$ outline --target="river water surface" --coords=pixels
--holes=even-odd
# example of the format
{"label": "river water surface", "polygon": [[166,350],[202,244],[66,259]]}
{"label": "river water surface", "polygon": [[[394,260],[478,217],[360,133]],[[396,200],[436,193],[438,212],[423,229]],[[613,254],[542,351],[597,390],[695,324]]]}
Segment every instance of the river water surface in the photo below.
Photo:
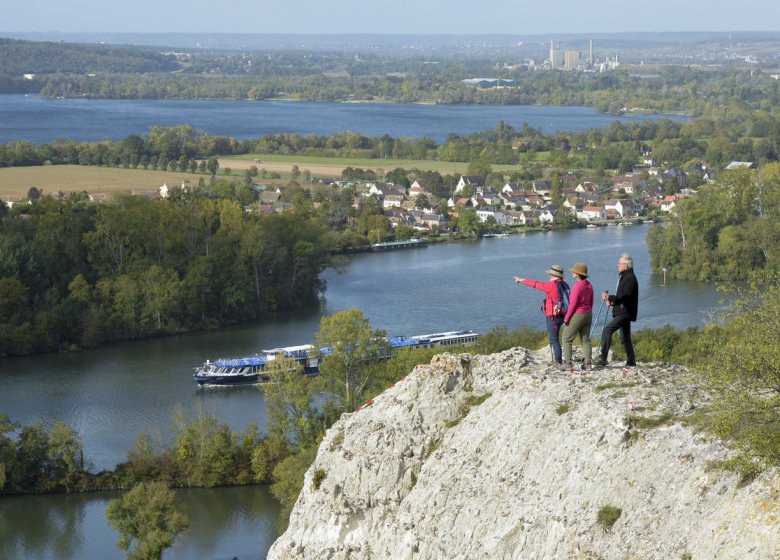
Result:
{"label": "river water surface", "polygon": [[[191,377],[193,368],[207,359],[250,354],[264,348],[312,342],[322,315],[353,307],[360,308],[373,325],[391,335],[418,334],[457,329],[473,329],[483,333],[497,326],[545,328],[540,310],[541,292],[513,283],[513,275],[546,280],[544,270],[557,262],[567,269],[576,262],[587,262],[595,291],[615,290],[618,257],[625,250],[633,255],[640,288],[639,318],[636,328],[672,325],[679,328],[702,325],[720,304],[715,285],[667,280],[650,273],[645,238],[649,226],[641,225],[524,234],[430,246],[387,253],[351,255],[342,271],[328,269],[322,274],[329,287],[321,304],[295,313],[278,314],[257,323],[212,332],[118,344],[72,354],[55,354],[0,360],[0,411],[25,424],[40,419],[48,426],[60,418],[76,428],[83,437],[86,459],[96,469],[111,468],[124,459],[139,432],[154,434],[169,442],[173,410],[178,404],[191,414],[201,404],[237,431],[254,421],[264,427],[263,393],[259,387],[199,388]],[[105,525],[105,505],[114,496],[99,494],[70,496],[0,497],[0,556],[7,558],[46,559],[121,558],[115,545],[118,535]],[[263,486],[225,489],[191,490],[178,493],[193,520],[193,528],[164,558],[263,558],[275,537],[275,518],[278,507]]]}
{"label": "river water surface", "polygon": [[145,135],[152,125],[169,126],[188,124],[211,135],[229,136],[239,140],[256,139],[266,135],[284,133],[326,135],[346,131],[377,137],[387,134],[394,138],[427,137],[442,143],[449,134],[465,135],[495,128],[501,120],[519,130],[525,123],[548,134],[561,130],[580,131],[604,127],[615,121],[628,123],[660,118],[687,120],[685,115],[607,115],[587,107],[531,106],[445,105],[267,101],[206,100],[102,100],[68,99],[46,100],[36,95],[0,94],[0,143],[23,140],[38,144],[60,139],[72,139],[77,141],[120,140],[132,134]]}

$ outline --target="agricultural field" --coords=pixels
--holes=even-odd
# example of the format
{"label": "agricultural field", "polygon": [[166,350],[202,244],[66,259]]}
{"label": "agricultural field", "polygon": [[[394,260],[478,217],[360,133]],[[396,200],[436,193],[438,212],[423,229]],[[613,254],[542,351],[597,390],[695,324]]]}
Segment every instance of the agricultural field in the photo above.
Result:
{"label": "agricultural field", "polygon": [[[209,182],[209,175],[151,170],[69,165],[0,168],[0,200],[14,202],[25,199],[30,188],[37,187],[44,195],[59,192],[115,193],[120,192],[136,193],[154,191],[164,184],[169,186],[186,184],[197,185],[201,177]],[[319,179],[337,179],[346,167],[374,170],[379,176],[396,168],[437,171],[443,175],[467,175],[468,163],[421,160],[386,160],[250,154],[241,156],[219,158],[219,178],[231,177],[238,181],[253,166],[268,173],[278,173],[280,178],[274,180],[256,176],[255,181],[270,184],[285,184],[290,180],[295,165],[301,173],[308,170],[313,177]],[[519,165],[493,165],[493,170],[507,172],[520,169]]]}
{"label": "agricultural field", "polygon": [[[232,171],[242,171],[254,166],[259,170],[264,169],[269,172],[276,172],[282,174],[289,174],[293,166],[297,165],[300,171],[308,170],[313,176],[327,178],[335,178],[340,176],[344,168],[349,167],[365,169],[369,169],[382,174],[397,168],[410,169],[419,169],[429,171],[437,171],[443,175],[450,174],[455,175],[466,174],[468,163],[462,162],[447,162],[427,160],[407,160],[356,158],[335,158],[294,155],[290,156],[263,154],[250,154],[218,159],[221,170],[229,167]],[[504,168],[518,168],[518,166],[507,166],[495,165],[495,169],[500,171]]]}
{"label": "agricultural field", "polygon": [[44,195],[60,192],[116,193],[121,192],[139,193],[157,190],[164,183],[169,186],[186,184],[197,185],[201,176],[208,182],[209,177],[205,175],[175,172],[69,165],[47,166],[0,168],[0,200],[14,202],[25,199],[30,188],[37,187]]}

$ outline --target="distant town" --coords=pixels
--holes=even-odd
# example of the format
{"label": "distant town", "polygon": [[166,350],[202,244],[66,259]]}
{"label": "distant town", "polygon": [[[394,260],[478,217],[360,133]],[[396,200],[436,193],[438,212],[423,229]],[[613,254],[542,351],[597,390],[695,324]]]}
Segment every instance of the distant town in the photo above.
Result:
{"label": "distant town", "polygon": [[[682,200],[695,194],[697,189],[689,187],[689,181],[699,185],[712,182],[716,174],[705,161],[685,169],[674,167],[661,170],[650,156],[632,172],[614,176],[599,184],[570,172],[553,180],[535,180],[526,185],[519,183],[506,183],[502,185],[488,185],[481,176],[460,176],[452,196],[446,200],[447,213],[442,213],[435,196],[419,181],[415,180],[408,189],[392,183],[375,182],[333,181],[334,186],[355,188],[357,195],[352,205],[357,211],[366,206],[371,197],[378,202],[393,228],[405,226],[423,233],[447,233],[453,218],[460,219],[465,210],[473,209],[486,232],[520,226],[535,227],[576,222],[598,225],[656,217],[669,213]],[[260,194],[255,210],[265,215],[293,210],[293,204],[281,201],[283,188],[257,185]],[[726,169],[755,168],[755,163],[734,161]],[[553,193],[555,182],[559,182],[559,195]],[[167,186],[160,190],[162,196],[167,196]],[[554,197],[563,201],[558,204],[553,203]],[[673,189],[675,194],[664,194]]]}

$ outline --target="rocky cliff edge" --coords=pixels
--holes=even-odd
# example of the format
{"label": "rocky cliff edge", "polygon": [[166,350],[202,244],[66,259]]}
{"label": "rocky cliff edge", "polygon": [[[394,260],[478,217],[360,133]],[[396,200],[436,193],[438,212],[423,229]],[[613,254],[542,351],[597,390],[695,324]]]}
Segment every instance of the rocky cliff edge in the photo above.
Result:
{"label": "rocky cliff edge", "polygon": [[689,414],[708,399],[683,368],[661,364],[642,364],[632,372],[610,367],[579,375],[555,371],[545,365],[545,353],[516,348],[499,354],[479,356],[445,354],[434,358],[354,413],[344,415],[325,436],[291,516],[289,529],[274,543],[269,559],[657,559],[780,560],[780,473],[768,472],[748,485],[740,487],[738,475],[711,466],[730,455],[724,443],[684,426],[678,419]]}

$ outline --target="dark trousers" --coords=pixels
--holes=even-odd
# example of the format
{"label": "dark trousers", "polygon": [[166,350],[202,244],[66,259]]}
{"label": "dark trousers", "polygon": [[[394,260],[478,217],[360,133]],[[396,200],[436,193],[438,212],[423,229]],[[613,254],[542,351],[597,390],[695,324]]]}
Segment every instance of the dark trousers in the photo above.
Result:
{"label": "dark trousers", "polygon": [[633,345],[631,339],[631,323],[630,319],[626,314],[613,318],[610,322],[606,324],[602,333],[600,354],[606,360],[610,349],[612,336],[616,331],[620,331],[620,338],[626,353],[626,360],[628,365],[635,365],[635,355]]}

